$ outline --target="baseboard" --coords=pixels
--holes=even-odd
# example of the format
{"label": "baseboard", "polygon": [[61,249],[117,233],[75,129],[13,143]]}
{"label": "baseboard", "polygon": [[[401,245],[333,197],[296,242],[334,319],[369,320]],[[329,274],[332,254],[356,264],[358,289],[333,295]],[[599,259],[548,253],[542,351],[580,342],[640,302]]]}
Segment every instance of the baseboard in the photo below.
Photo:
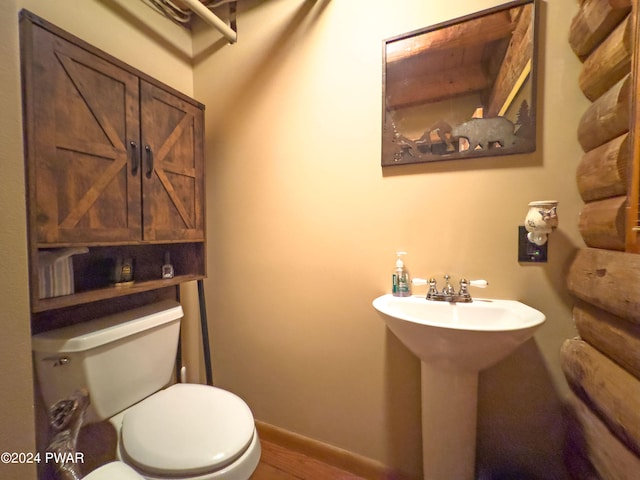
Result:
{"label": "baseboard", "polygon": [[369,480],[408,480],[407,476],[386,466],[380,462],[348,451],[275,426],[261,421],[256,420],[256,426],[260,438],[288,449],[302,454],[314,459],[351,473]]}

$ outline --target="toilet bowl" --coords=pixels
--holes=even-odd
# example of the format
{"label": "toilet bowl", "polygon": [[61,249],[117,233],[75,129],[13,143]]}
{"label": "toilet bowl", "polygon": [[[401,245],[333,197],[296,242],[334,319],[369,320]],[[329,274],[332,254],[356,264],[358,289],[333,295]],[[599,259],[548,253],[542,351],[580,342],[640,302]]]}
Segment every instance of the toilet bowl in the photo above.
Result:
{"label": "toilet bowl", "polygon": [[116,462],[103,466],[91,473],[91,480],[103,480],[109,472],[111,480],[126,480],[143,478],[147,480],[247,480],[257,467],[261,451],[252,413],[246,403],[237,395],[213,386],[172,382],[182,309],[176,301],[164,301],[118,314],[35,335],[32,340],[37,376],[46,404],[51,405],[78,388],[87,388],[91,402],[85,416],[85,423],[108,420],[117,432]]}
{"label": "toilet bowl", "polygon": [[145,480],[130,467],[122,462],[118,461],[114,461],[104,465],[91,472],[83,477],[83,480]]}

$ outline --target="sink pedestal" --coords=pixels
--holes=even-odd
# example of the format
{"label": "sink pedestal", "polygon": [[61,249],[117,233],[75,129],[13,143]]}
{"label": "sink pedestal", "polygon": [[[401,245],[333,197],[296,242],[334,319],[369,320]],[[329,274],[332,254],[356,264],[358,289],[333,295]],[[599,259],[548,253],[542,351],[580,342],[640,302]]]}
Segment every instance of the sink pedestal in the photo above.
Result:
{"label": "sink pedestal", "polygon": [[473,480],[475,473],[475,460],[476,438],[478,372],[472,372],[443,370],[421,361],[422,420],[423,468],[424,480],[441,480],[446,479]]}

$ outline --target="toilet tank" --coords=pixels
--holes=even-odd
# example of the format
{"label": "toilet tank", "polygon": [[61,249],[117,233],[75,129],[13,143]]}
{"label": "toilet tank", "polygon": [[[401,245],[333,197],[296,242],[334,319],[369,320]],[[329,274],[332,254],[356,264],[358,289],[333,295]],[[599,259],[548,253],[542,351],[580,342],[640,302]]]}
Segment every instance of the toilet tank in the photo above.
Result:
{"label": "toilet tank", "polygon": [[160,302],[82,323],[38,334],[32,337],[32,348],[34,352],[34,363],[41,391],[47,408],[59,400],[67,397],[78,388],[87,388],[90,396],[90,405],[85,417],[85,422],[90,423],[107,419],[166,386],[172,379],[176,357],[180,326],[183,310],[179,303],[171,300]]}

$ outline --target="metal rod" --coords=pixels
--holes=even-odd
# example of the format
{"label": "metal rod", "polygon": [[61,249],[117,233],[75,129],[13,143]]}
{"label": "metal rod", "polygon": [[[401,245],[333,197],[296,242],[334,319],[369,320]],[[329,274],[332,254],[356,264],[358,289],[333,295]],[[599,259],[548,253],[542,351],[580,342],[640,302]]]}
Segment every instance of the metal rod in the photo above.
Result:
{"label": "metal rod", "polygon": [[181,2],[185,4],[196,14],[206,22],[214,27],[218,30],[228,39],[230,43],[235,43],[237,40],[237,33],[232,29],[222,20],[218,17],[210,10],[197,0],[181,0]]}
{"label": "metal rod", "polygon": [[[178,345],[176,355],[176,363],[175,367],[176,381],[179,382],[181,381],[182,359],[182,334],[181,332],[182,328],[180,328],[179,332]],[[175,298],[178,303],[182,302],[181,301],[180,290],[180,285],[175,285]]]}
{"label": "metal rod", "polygon": [[213,385],[212,370],[211,365],[210,350],[208,329],[205,298],[204,291],[203,280],[197,280],[198,291],[200,311],[201,329],[203,346],[206,380],[208,385]]}

